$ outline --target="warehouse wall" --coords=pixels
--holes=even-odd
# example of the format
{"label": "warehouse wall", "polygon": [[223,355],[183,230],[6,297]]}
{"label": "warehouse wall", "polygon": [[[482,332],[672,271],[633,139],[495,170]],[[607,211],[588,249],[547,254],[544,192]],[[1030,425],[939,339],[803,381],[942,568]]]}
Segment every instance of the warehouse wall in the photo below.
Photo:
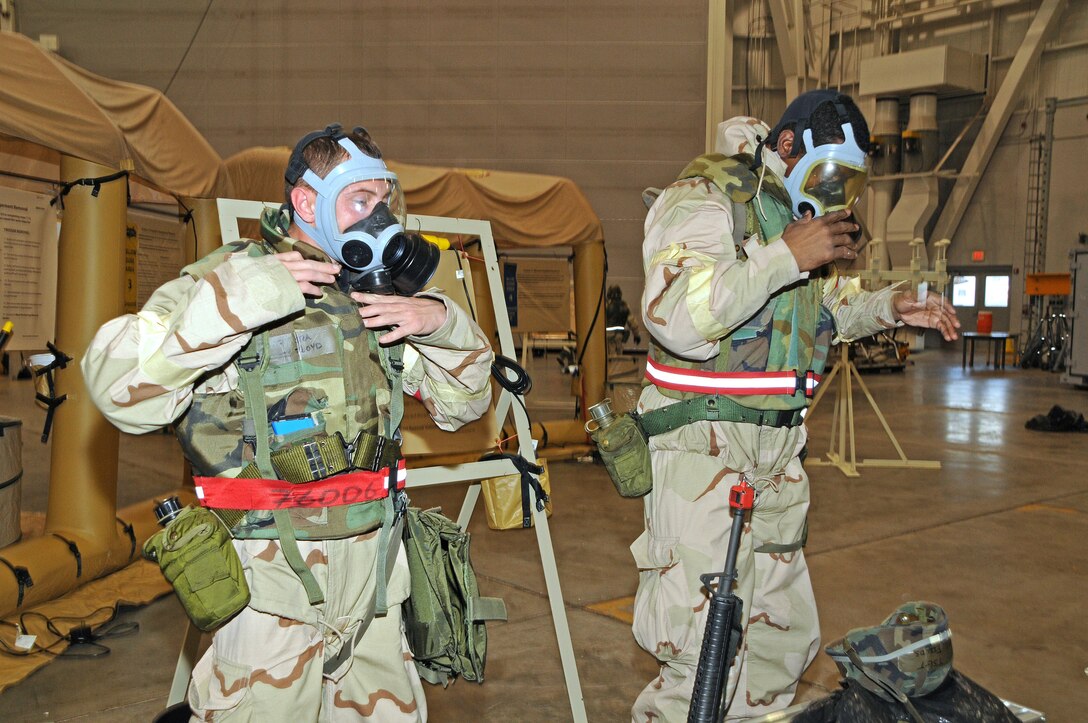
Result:
{"label": "warehouse wall", "polygon": [[663,3],[644,0],[395,0],[276,2],[249,0],[178,0],[146,14],[143,3],[119,0],[74,7],[71,2],[43,0],[19,5],[19,30],[33,37],[48,32],[60,35],[62,56],[104,75],[163,89],[224,157],[252,145],[291,145],[304,133],[333,121],[367,126],[390,159],[416,163],[526,171],[570,177],[580,185],[603,222],[609,255],[610,283],[621,282],[628,300],[641,289],[642,188],[667,184],[703,146],[707,12],[703,0]]}
{"label": "warehouse wall", "polygon": [[[630,303],[641,290],[642,188],[666,184],[704,144],[707,4],[706,0],[372,0],[313,0],[307,3],[248,0],[185,0],[151,4],[127,0],[75,4],[67,0],[37,0],[17,5],[17,29],[28,35],[57,34],[64,57],[103,75],[163,89],[224,157],[251,145],[283,145],[332,120],[366,124],[392,159],[419,163],[528,171],[567,176],[579,183],[604,222],[612,283],[620,283]],[[1058,109],[1054,152],[1047,270],[1065,271],[1066,253],[1088,224],[1083,214],[1081,160],[1088,149],[1088,3],[1071,0],[1056,35],[1008,128],[953,241],[950,259],[967,264],[970,250],[985,248],[988,264],[1020,265],[1023,253],[1029,137],[1041,128],[1044,98],[1081,99]],[[752,113],[774,121],[784,106],[785,86],[767,0],[732,0],[731,22],[735,36],[733,113]],[[1017,49],[1038,2],[1028,0],[991,12],[979,7],[957,19],[897,33],[893,43],[903,50],[946,42],[993,58],[992,93]],[[869,2],[854,2],[808,3],[814,63],[823,82],[855,92],[859,59],[876,54]],[[941,100],[942,141],[946,149],[983,100],[981,96]],[[971,133],[947,165],[957,168],[974,137]],[[890,0],[909,9],[919,3]]]}

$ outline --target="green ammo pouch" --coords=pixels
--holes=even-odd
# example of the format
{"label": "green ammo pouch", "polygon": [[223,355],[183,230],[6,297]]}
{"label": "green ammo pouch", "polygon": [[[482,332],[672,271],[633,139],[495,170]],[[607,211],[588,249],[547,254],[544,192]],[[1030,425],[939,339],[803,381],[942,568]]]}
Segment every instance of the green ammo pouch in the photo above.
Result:
{"label": "green ammo pouch", "polygon": [[480,597],[476,577],[469,558],[469,535],[437,509],[425,510],[408,508],[403,539],[411,576],[411,592],[403,607],[406,636],[421,678],[431,683],[446,686],[459,675],[470,681],[482,683],[487,641],[484,620],[507,620],[505,604],[501,599]]}
{"label": "green ammo pouch", "polygon": [[596,428],[586,427],[595,443],[599,454],[618,492],[622,497],[633,498],[645,495],[652,489],[653,480],[650,453],[647,440],[635,415],[629,413],[616,416]]}
{"label": "green ammo pouch", "polygon": [[145,557],[158,563],[165,577],[172,585],[183,608],[195,626],[204,631],[210,631],[220,626],[244,608],[251,598],[239,557],[233,545],[230,533],[220,520],[208,509],[190,506],[181,511],[166,527],[150,537],[144,544],[143,553]]}

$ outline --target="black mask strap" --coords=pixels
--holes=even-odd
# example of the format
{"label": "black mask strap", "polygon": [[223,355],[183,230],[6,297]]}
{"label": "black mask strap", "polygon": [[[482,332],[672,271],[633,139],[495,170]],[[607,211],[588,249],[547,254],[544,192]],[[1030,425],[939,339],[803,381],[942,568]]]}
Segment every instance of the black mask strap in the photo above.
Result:
{"label": "black mask strap", "polygon": [[767,139],[758,135],[756,136],[757,144],[754,154],[754,158],[752,163],[748,169],[756,173],[763,163],[762,158],[762,153],[767,141]]}
{"label": "black mask strap", "polygon": [[[285,180],[292,186],[298,182],[309,168],[304,159],[303,152],[308,145],[319,138],[329,138],[334,141],[338,141],[348,136],[339,122],[328,125],[324,130],[313,131],[298,141],[291,154],[285,174]],[[353,128],[352,133],[358,135],[365,134],[366,130],[361,125]]]}

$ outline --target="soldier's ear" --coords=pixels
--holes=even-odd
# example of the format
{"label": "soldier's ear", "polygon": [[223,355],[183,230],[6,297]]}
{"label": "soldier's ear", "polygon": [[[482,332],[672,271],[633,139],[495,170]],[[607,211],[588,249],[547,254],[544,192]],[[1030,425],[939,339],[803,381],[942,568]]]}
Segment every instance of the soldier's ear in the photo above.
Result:
{"label": "soldier's ear", "polygon": [[304,186],[296,186],[291,190],[290,197],[292,206],[296,215],[303,221],[308,224],[313,225],[316,217],[316,192],[311,188]]}
{"label": "soldier's ear", "polygon": [[795,136],[793,130],[787,129],[781,130],[778,137],[775,151],[784,161],[788,159],[793,147]]}

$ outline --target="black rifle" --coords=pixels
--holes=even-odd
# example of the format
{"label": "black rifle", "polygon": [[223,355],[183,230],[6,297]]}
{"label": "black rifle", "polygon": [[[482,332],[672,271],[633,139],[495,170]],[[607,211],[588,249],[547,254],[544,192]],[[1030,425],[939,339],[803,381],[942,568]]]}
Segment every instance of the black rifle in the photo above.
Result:
{"label": "black rifle", "polygon": [[745,513],[753,507],[755,490],[745,479],[730,489],[729,504],[733,511],[733,519],[724,571],[699,576],[710,595],[708,614],[687,722],[692,723],[717,723],[723,720],[726,709],[725,694],[728,671],[738,651],[743,635],[743,601],[733,593],[732,588],[737,575],[736,563],[744,525]]}

